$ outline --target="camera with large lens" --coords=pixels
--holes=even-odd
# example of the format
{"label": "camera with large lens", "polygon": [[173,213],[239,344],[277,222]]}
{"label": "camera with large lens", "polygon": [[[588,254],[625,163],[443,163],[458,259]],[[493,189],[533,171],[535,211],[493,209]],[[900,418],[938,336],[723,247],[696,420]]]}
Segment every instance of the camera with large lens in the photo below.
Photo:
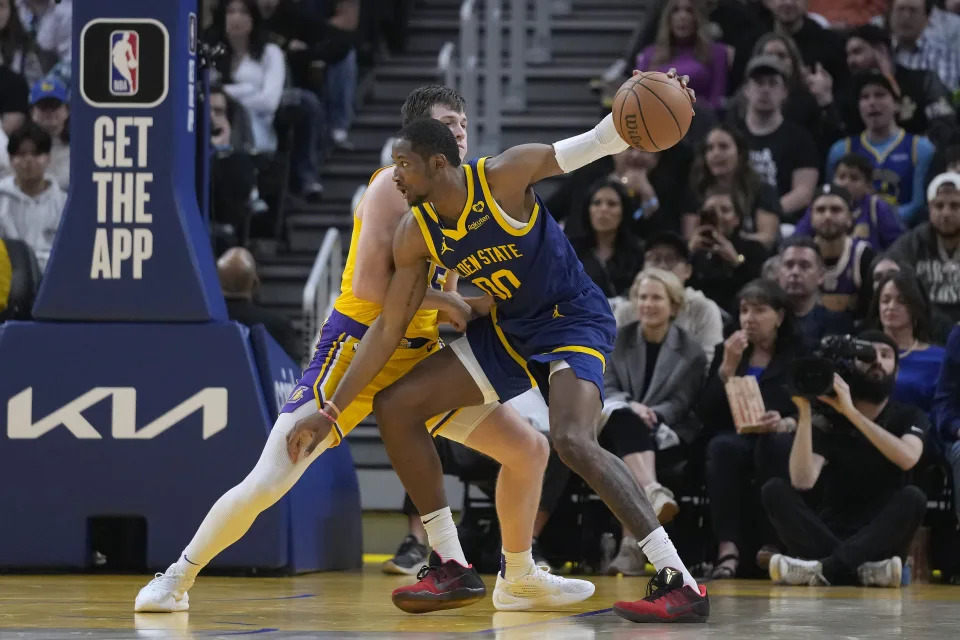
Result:
{"label": "camera with large lens", "polygon": [[847,381],[858,375],[855,362],[873,363],[877,358],[875,346],[870,342],[847,335],[841,336],[827,336],[823,338],[818,348],[813,355],[795,360],[791,373],[792,385],[797,394],[810,398],[833,395],[834,374],[838,374]]}

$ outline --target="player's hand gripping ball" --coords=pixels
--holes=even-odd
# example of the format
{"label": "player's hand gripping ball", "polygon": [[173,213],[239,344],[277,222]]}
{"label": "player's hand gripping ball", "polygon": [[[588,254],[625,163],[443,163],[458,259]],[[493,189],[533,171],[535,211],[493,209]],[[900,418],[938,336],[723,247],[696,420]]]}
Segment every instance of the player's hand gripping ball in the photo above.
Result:
{"label": "player's hand gripping ball", "polygon": [[674,69],[668,73],[634,71],[634,75],[622,85],[614,97],[612,113],[615,126],[622,139],[635,148],[650,152],[658,152],[676,145],[686,134],[690,126],[694,113],[692,105],[695,100],[695,93],[686,86],[686,77],[678,78]]}

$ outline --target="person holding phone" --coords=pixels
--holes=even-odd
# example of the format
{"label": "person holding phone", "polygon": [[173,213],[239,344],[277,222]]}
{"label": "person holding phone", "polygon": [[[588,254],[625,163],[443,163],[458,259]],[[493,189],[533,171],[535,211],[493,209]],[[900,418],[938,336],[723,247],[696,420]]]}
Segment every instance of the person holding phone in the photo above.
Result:
{"label": "person holding phone", "polygon": [[702,291],[722,308],[729,311],[737,292],[747,283],[758,277],[768,253],[764,245],[757,241],[742,236],[739,232],[743,216],[731,191],[727,187],[716,186],[709,188],[699,214],[698,224],[688,244],[692,256],[693,274],[690,285]]}

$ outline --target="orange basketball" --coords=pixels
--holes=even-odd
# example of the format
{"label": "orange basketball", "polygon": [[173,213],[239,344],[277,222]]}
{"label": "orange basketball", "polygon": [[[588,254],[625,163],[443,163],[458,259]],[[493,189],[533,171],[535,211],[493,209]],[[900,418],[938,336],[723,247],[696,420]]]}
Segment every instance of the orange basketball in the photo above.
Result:
{"label": "orange basketball", "polygon": [[650,152],[662,151],[676,145],[688,131],[693,115],[692,104],[689,96],[678,79],[672,79],[662,72],[644,72],[630,78],[619,89],[614,97],[612,112],[614,123],[621,138],[635,148]]}

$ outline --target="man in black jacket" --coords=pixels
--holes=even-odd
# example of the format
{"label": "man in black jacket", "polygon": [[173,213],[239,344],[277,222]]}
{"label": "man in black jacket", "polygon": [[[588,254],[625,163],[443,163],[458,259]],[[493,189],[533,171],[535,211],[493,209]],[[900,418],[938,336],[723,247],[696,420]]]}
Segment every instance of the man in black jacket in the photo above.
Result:
{"label": "man in black jacket", "polygon": [[218,275],[230,319],[250,327],[257,324],[263,324],[266,330],[298,365],[304,354],[296,331],[288,317],[257,305],[253,300],[254,294],[259,285],[259,281],[255,259],[249,251],[243,248],[236,247],[228,250],[218,259],[217,266]]}

